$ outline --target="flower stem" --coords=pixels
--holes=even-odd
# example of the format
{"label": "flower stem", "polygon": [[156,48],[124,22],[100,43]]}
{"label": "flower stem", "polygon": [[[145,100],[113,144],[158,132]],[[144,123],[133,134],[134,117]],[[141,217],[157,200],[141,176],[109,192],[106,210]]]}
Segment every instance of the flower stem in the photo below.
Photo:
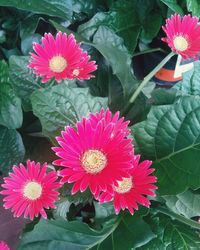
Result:
{"label": "flower stem", "polygon": [[164,207],[156,207],[155,210],[157,210],[159,212],[169,216],[173,218],[174,219],[178,220],[178,221],[187,225],[193,228],[200,230],[200,223],[197,222],[193,220],[186,218],[183,216],[175,213],[171,211]]}
{"label": "flower stem", "polygon": [[166,56],[150,73],[145,77],[139,86],[136,90],[131,97],[129,101],[131,103],[133,103],[142,90],[155,74],[168,62],[173,55],[175,55],[174,52],[172,52]]}

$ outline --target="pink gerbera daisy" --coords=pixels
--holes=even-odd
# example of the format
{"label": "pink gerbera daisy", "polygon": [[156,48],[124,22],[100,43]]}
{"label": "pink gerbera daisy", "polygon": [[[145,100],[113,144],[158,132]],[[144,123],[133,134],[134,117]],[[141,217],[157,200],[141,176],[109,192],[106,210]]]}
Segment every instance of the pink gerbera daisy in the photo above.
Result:
{"label": "pink gerbera daisy", "polygon": [[42,39],[42,45],[34,42],[33,48],[36,53],[31,53],[31,58],[30,63],[27,67],[34,69],[35,74],[42,77],[42,82],[44,83],[48,81],[54,77],[58,82],[62,80],[67,78],[71,79],[76,78],[81,79],[88,79],[94,75],[91,74],[97,67],[94,60],[89,62],[90,57],[80,48],[80,44],[77,44],[75,38],[71,33],[68,37],[66,33],[58,32],[55,39],[50,33],[44,35]]}
{"label": "pink gerbera daisy", "polygon": [[135,156],[133,163],[133,168],[129,170],[130,177],[125,178],[124,177],[122,181],[118,181],[117,185],[113,185],[113,192],[104,192],[100,195],[99,200],[101,203],[108,202],[112,200],[114,201],[114,206],[116,214],[118,214],[122,208],[122,210],[128,209],[133,216],[134,210],[138,210],[138,203],[149,208],[150,202],[146,196],[148,195],[155,196],[154,190],[158,188],[152,183],[155,183],[157,179],[153,176],[149,176],[155,169],[149,168],[152,162],[147,160],[139,163],[140,156]]}
{"label": "pink gerbera daisy", "polygon": [[199,19],[196,17],[191,17],[190,15],[186,15],[183,17],[177,14],[175,14],[170,18],[166,20],[166,25],[162,27],[167,36],[168,37],[162,38],[163,41],[167,43],[172,50],[176,53],[181,55],[184,59],[192,58],[196,59],[200,52],[200,28]]}
{"label": "pink gerbera daisy", "polygon": [[132,166],[132,161],[134,157],[133,153],[133,149],[130,138],[125,137],[130,132],[127,128],[128,122],[123,122],[123,119],[118,119],[119,115],[118,111],[113,117],[108,109],[107,111],[102,110],[100,113],[90,115],[88,119],[83,118],[79,123],[78,121],[75,128],[68,126],[62,132],[62,136],[56,138],[60,146],[52,148],[60,158],[52,163],[66,168],[60,171],[59,175],[63,177],[61,182],[75,183],[72,189],[72,194],[73,194],[80,190],[82,192],[86,190],[88,186],[95,197],[98,197],[101,190],[108,190],[112,191],[112,186],[124,178],[130,176],[127,172]]}
{"label": "pink gerbera daisy", "polygon": [[28,160],[26,168],[22,163],[19,167],[15,165],[13,167],[13,173],[9,173],[9,177],[4,178],[4,184],[1,186],[5,189],[0,192],[1,194],[6,196],[3,201],[5,202],[3,206],[7,209],[11,209],[14,214],[14,216],[19,217],[24,213],[24,218],[29,216],[32,221],[35,215],[37,218],[39,213],[45,218],[47,218],[44,208],[55,208],[54,202],[59,199],[58,196],[59,193],[54,190],[60,187],[60,183],[56,182],[57,176],[56,172],[52,171],[46,174],[47,166],[45,162],[41,167],[40,163],[36,163],[33,161]]}
{"label": "pink gerbera daisy", "polygon": [[0,250],[10,250],[9,246],[5,243],[7,242],[1,241],[0,242]]}

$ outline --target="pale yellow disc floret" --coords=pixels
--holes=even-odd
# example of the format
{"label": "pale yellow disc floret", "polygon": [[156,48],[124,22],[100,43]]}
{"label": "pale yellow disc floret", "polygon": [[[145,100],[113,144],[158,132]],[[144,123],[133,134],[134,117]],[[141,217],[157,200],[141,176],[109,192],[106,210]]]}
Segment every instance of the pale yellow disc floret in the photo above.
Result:
{"label": "pale yellow disc floret", "polygon": [[126,193],[130,191],[133,185],[132,179],[131,177],[129,178],[123,178],[123,179],[122,181],[118,181],[118,187],[115,187],[113,188],[115,192],[116,191],[118,193],[122,193],[120,194]]}
{"label": "pale yellow disc floret", "polygon": [[55,56],[51,58],[49,62],[49,66],[50,70],[56,73],[60,73],[64,71],[65,70],[67,66],[67,62],[65,58],[61,56]]}
{"label": "pale yellow disc floret", "polygon": [[180,51],[184,51],[188,49],[189,45],[188,40],[184,37],[180,35],[179,36],[175,36],[173,40],[173,43],[176,50]]}
{"label": "pale yellow disc floret", "polygon": [[40,183],[33,181],[28,182],[26,185],[25,185],[23,189],[23,193],[24,197],[28,198],[30,200],[35,200],[41,197],[42,192],[42,188],[41,184],[38,184]]}
{"label": "pale yellow disc floret", "polygon": [[104,153],[103,153],[99,150],[88,150],[82,155],[81,159],[81,163],[86,172],[90,173],[91,174],[96,174],[100,172],[106,167],[107,163],[107,159]]}
{"label": "pale yellow disc floret", "polygon": [[73,71],[73,75],[76,76],[78,76],[80,72],[79,69],[74,69]]}

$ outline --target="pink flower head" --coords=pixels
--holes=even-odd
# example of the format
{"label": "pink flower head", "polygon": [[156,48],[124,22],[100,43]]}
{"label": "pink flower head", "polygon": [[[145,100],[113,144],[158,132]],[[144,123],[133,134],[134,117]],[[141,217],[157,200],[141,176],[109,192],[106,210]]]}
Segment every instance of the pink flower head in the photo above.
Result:
{"label": "pink flower head", "polygon": [[42,45],[34,42],[33,48],[36,53],[31,53],[31,58],[30,63],[28,67],[33,69],[35,74],[42,77],[42,82],[44,83],[48,81],[53,77],[59,82],[63,79],[71,79],[75,78],[80,79],[88,79],[94,76],[90,73],[94,71],[98,68],[97,67],[94,60],[89,62],[90,57],[80,48],[80,44],[77,44],[75,38],[71,33],[68,37],[66,33],[58,32],[55,39],[50,33],[46,33],[42,39]]}
{"label": "pink flower head", "polygon": [[170,16],[172,17],[166,20],[166,25],[162,27],[167,36],[168,37],[162,38],[163,41],[167,43],[170,48],[176,53],[181,55],[183,59],[187,59],[192,58],[196,59],[200,52],[200,28],[199,19],[196,17],[191,17],[190,15],[186,15],[183,17],[177,14]]}
{"label": "pink flower head", "polygon": [[118,112],[112,117],[110,110],[102,111],[96,114],[91,114],[88,119],[84,118],[76,124],[76,129],[68,126],[62,131],[61,136],[56,138],[60,146],[52,148],[60,158],[52,163],[64,167],[60,172],[59,175],[63,177],[61,181],[63,183],[67,182],[70,183],[74,183],[71,193],[74,194],[79,191],[84,192],[89,187],[93,195],[97,198],[102,190],[106,191],[110,189],[112,192],[112,185],[117,185],[117,181],[123,180],[121,179],[130,176],[127,172],[132,166],[132,161],[134,157],[133,152],[133,148],[130,138],[125,137],[129,132],[128,127],[127,129],[128,122],[123,122],[123,119],[119,119],[119,114]]}
{"label": "pink flower head", "polygon": [[9,246],[5,243],[7,242],[1,241],[0,242],[0,250],[10,250]]}
{"label": "pink flower head", "polygon": [[122,208],[122,210],[128,209],[133,216],[134,210],[138,210],[138,203],[149,208],[150,202],[146,196],[148,195],[155,196],[154,190],[158,188],[152,183],[155,183],[157,179],[153,176],[149,176],[155,169],[149,168],[152,162],[147,160],[139,163],[140,156],[135,156],[133,163],[133,168],[129,170],[130,177],[126,178],[124,177],[122,181],[118,181],[118,185],[113,186],[114,193],[104,192],[100,195],[99,199],[100,203],[108,202],[112,200],[114,201],[114,206],[116,214],[118,214]]}
{"label": "pink flower head", "polygon": [[22,163],[19,167],[15,165],[13,167],[13,173],[9,173],[9,177],[4,178],[4,184],[1,186],[5,189],[0,192],[1,194],[6,196],[3,201],[4,201],[4,207],[11,210],[14,214],[14,216],[19,217],[24,213],[25,218],[29,216],[32,221],[35,215],[37,218],[39,213],[45,218],[48,218],[44,209],[55,208],[54,202],[59,199],[58,196],[59,193],[54,190],[60,187],[60,183],[56,182],[57,176],[56,172],[52,171],[46,174],[47,166],[45,162],[41,167],[40,163],[36,163],[33,161],[28,160],[26,168]]}

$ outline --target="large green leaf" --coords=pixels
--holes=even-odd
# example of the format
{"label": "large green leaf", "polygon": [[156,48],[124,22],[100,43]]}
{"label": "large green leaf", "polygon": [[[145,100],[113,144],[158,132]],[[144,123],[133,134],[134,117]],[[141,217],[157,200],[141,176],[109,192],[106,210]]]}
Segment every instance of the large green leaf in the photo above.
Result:
{"label": "large green leaf", "polygon": [[148,222],[151,226],[153,231],[157,236],[157,238],[152,240],[147,244],[139,248],[136,249],[138,250],[190,250],[188,249],[196,250],[200,249],[200,239],[198,233],[193,230],[189,227],[183,224],[176,221],[172,220],[165,216],[160,215],[159,217],[155,217],[149,220]]}
{"label": "large green leaf", "polygon": [[128,215],[123,217],[118,227],[103,241],[95,246],[92,250],[102,250],[106,249],[113,250],[119,250],[124,249],[129,250],[134,249],[137,247],[144,245],[154,238],[155,236],[152,232],[148,224],[143,221],[143,219],[142,219],[135,214],[136,215],[132,216]]}
{"label": "large green leaf", "polygon": [[181,94],[198,95],[200,95],[200,80],[199,82],[200,74],[200,62],[198,61],[196,62],[194,62],[194,66],[192,70],[188,71],[187,72],[183,74],[183,80],[177,83],[173,88],[178,90],[182,93]]}
{"label": "large green leaf", "polygon": [[113,70],[113,73],[117,76],[121,83],[122,87],[124,91],[124,95],[126,96],[130,94],[131,89],[135,88],[137,81],[132,71],[131,57],[130,55],[123,44],[123,40],[119,37],[113,32],[109,29],[104,26],[100,26],[94,36],[93,40],[95,48],[99,50],[100,53],[104,56],[111,66]]}
{"label": "large green leaf", "polygon": [[17,8],[29,11],[36,13],[49,15],[50,16],[54,16],[70,20],[72,16],[72,1],[70,0],[59,0],[61,1],[55,0],[42,0],[44,1],[37,0],[31,1],[33,0],[28,0],[24,1],[18,0],[13,1],[11,0],[0,0],[0,6],[8,6]]}
{"label": "large green leaf", "polygon": [[[72,222],[68,222],[64,219],[58,218],[55,220],[47,221],[42,219],[35,227],[33,231],[24,234],[22,238],[21,244],[18,250],[29,249],[46,249],[50,250],[56,247],[58,249],[82,250],[89,249],[102,249],[119,250],[123,249],[130,250],[138,246],[144,245],[154,238],[155,236],[150,229],[150,228],[141,218],[136,215],[132,216],[128,215],[122,219],[116,216],[106,220],[103,224],[103,228],[99,231],[90,228],[85,224],[81,222],[76,221]],[[106,215],[110,215],[106,213]]]}
{"label": "large green leaf", "polygon": [[16,164],[22,161],[25,153],[25,151],[22,140],[20,135],[17,131],[13,129],[9,129],[5,127],[1,126],[0,127],[0,149],[1,147],[0,154],[0,171],[6,174],[11,168],[13,164]]}
{"label": "large green leaf", "polygon": [[183,193],[179,194],[175,196],[164,196],[162,197],[166,200],[166,204],[169,208],[170,209],[176,213],[184,215],[185,217],[189,217],[189,218],[197,216],[200,217],[200,194],[196,194],[192,191],[188,190]]}
{"label": "large green leaf", "polygon": [[[97,13],[90,21],[79,26],[79,33],[86,38],[89,39],[92,37],[99,27],[100,26],[105,26],[110,29],[118,35],[124,38],[126,46],[127,46],[132,54],[137,44],[137,40],[139,36],[141,27],[139,21],[137,13],[134,9],[129,8],[129,11],[120,13],[118,11],[102,12]],[[128,17],[131,16],[131,18]]]}
{"label": "large green leaf", "polygon": [[165,4],[172,10],[177,13],[182,14],[183,14],[183,11],[179,4],[178,5],[177,0],[160,0]]}
{"label": "large green leaf", "polygon": [[132,129],[134,137],[137,144],[138,150],[146,158],[154,160],[153,168],[155,166],[158,179],[159,192],[162,194],[176,194],[182,192],[190,187],[194,189],[200,187],[200,178],[199,174],[200,162],[200,156],[199,152],[200,148],[200,98],[191,96],[182,96],[174,105],[168,105],[152,107],[151,111],[148,116],[147,120],[141,123],[136,124]]}
{"label": "large green leaf", "polygon": [[10,67],[10,76],[12,84],[18,96],[22,99],[22,103],[25,110],[31,110],[30,96],[33,91],[37,89],[39,89],[45,86],[45,84],[42,84],[40,81],[27,66],[29,61],[29,57],[27,56],[12,56],[9,61]]}
{"label": "large green leaf", "polygon": [[8,68],[7,64],[3,61],[0,61],[0,70],[1,74],[0,79],[0,124],[12,129],[18,128],[21,127],[22,123],[22,115],[21,102],[20,98],[16,96],[15,92],[10,84],[8,73]]}
{"label": "large green leaf", "polygon": [[89,94],[89,90],[86,88],[70,88],[64,83],[53,87],[47,91],[45,89],[36,91],[32,94],[31,99],[33,107],[33,111],[36,116],[40,119],[43,129],[44,133],[53,137],[61,131],[67,125],[75,125],[76,122],[84,117],[88,116],[90,112],[95,112],[100,111],[101,107],[106,106],[107,98],[94,97]]}
{"label": "large green leaf", "polygon": [[199,17],[200,17],[200,4],[199,0],[186,0],[187,4],[187,7],[188,11],[192,12],[193,15]]}
{"label": "large green leaf", "polygon": [[52,250],[56,249],[75,250],[82,250],[89,249],[96,245],[100,242],[104,240],[117,226],[119,222],[116,218],[111,220],[106,223],[101,231],[97,231],[92,229],[88,227],[88,225],[81,222],[76,221],[72,222],[68,222],[62,218],[58,218],[57,220],[47,220],[41,219],[39,223],[35,227],[33,231],[25,233],[22,238],[21,243],[18,249],[21,250],[41,250],[45,249]]}

